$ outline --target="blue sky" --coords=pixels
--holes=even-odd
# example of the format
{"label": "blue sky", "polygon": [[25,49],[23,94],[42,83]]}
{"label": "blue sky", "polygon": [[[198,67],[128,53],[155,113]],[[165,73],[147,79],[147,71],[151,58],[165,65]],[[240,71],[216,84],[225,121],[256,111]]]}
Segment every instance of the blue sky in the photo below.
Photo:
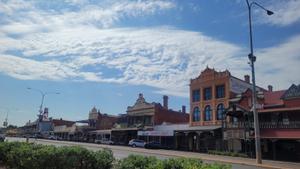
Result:
{"label": "blue sky", "polygon": [[[35,119],[41,98],[40,94],[25,88],[30,87],[50,92],[59,91],[61,95],[50,95],[46,97],[45,104],[50,110],[50,116],[72,120],[86,119],[89,111],[94,105],[104,113],[114,114],[125,113],[127,106],[133,105],[139,93],[143,93],[148,102],[162,102],[162,95],[169,95],[169,104],[172,109],[179,110],[183,104],[189,106],[188,89],[189,79],[194,78],[207,66],[213,67],[217,70],[230,70],[233,75],[241,78],[246,74],[250,73],[247,56],[249,52],[248,37],[248,23],[246,4],[244,0],[194,0],[178,1],[174,0],[166,1],[126,1],[66,0],[42,1],[0,0],[0,120],[4,120],[8,111],[10,124],[23,125],[26,121]],[[270,17],[258,8],[253,7],[254,44],[255,54],[258,58],[256,63],[257,83],[264,87],[271,83],[276,90],[288,88],[292,83],[299,84],[300,80],[300,25],[300,0],[272,0],[268,1],[256,0],[262,5],[276,13]]]}

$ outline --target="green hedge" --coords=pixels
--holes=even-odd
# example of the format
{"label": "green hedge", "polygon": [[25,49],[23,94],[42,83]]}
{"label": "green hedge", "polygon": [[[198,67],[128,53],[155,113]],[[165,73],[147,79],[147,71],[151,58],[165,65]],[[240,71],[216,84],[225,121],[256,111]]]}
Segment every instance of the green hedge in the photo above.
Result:
{"label": "green hedge", "polygon": [[111,151],[109,150],[91,151],[77,146],[63,147],[59,147],[35,144],[31,143],[11,142],[0,143],[0,162],[11,169],[227,169],[232,168],[228,165],[212,164],[204,164],[201,160],[185,158],[172,158],[164,160],[160,160],[154,157],[146,157],[138,155],[131,155],[121,160],[115,160]]}
{"label": "green hedge", "polygon": [[237,157],[246,157],[244,158],[248,157],[250,157],[246,154],[234,152],[220,151],[208,151],[209,154],[220,155],[228,156]]}
{"label": "green hedge", "polygon": [[208,164],[204,163],[200,160],[188,158],[172,158],[164,160],[158,160],[157,158],[153,157],[146,157],[138,155],[131,155],[119,161],[118,162],[115,167],[117,169],[230,169],[231,167],[230,165],[226,165],[214,163],[215,164]]}
{"label": "green hedge", "polygon": [[112,152],[110,150],[90,151],[84,148],[74,146],[66,147],[59,147],[42,145],[38,145],[29,143],[11,142],[0,143],[0,158],[1,162],[10,168],[15,169],[111,169],[113,165],[114,160]]}

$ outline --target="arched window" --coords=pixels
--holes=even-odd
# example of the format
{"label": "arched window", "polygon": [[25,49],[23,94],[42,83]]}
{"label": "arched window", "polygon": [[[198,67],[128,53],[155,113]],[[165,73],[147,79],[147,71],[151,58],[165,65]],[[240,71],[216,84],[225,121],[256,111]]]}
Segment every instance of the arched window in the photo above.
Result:
{"label": "arched window", "polygon": [[198,107],[195,107],[193,111],[193,121],[200,121],[200,111]]}
{"label": "arched window", "polygon": [[223,118],[224,105],[221,103],[222,104],[218,104],[217,109],[217,120],[222,120]]}
{"label": "arched window", "polygon": [[205,118],[204,116],[205,120],[206,121],[208,121],[212,120],[211,108],[208,104],[205,108]]}

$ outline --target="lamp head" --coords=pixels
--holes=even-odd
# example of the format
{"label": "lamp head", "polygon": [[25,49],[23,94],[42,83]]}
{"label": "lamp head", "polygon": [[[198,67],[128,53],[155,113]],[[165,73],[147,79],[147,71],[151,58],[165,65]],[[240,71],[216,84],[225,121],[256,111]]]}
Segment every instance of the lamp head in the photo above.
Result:
{"label": "lamp head", "polygon": [[267,15],[273,15],[275,13],[269,10],[267,10]]}

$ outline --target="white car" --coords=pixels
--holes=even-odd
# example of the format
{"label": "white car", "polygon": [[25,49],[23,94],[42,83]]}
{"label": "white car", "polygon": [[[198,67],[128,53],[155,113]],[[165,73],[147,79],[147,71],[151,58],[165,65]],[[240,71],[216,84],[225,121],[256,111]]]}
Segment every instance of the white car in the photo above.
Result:
{"label": "white car", "polygon": [[128,145],[134,147],[144,147],[145,145],[145,141],[136,139],[133,139],[129,141]]}
{"label": "white car", "polygon": [[57,137],[53,135],[52,135],[48,137],[48,139],[53,140],[57,140]]}
{"label": "white car", "polygon": [[103,144],[107,144],[112,145],[115,143],[111,140],[95,140],[95,143]]}

